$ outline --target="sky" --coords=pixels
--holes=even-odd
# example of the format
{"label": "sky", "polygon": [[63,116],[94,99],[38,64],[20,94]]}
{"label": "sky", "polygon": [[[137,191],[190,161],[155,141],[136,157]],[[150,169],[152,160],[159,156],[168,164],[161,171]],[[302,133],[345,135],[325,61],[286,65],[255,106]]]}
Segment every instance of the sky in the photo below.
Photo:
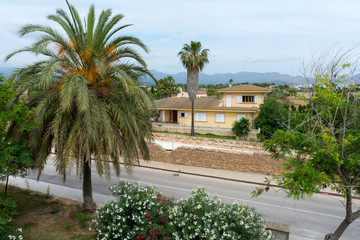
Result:
{"label": "sky", "polygon": [[[114,14],[121,14],[125,16],[119,24],[134,24],[119,33],[134,36],[142,40],[150,50],[149,54],[141,53],[149,68],[166,73],[176,73],[185,71],[177,55],[185,43],[192,41],[200,41],[204,48],[209,49],[209,62],[203,72],[209,74],[221,73],[254,72],[276,72],[293,75],[299,75],[299,64],[303,61],[308,61],[310,56],[321,50],[334,47],[344,49],[349,49],[360,42],[360,1],[356,0],[254,0],[250,1],[238,0],[127,0],[71,0],[70,3],[74,5],[81,15],[85,17],[91,4],[95,5],[97,17],[103,9],[111,8]],[[20,27],[26,24],[41,24],[59,28],[56,24],[45,17],[50,14],[54,14],[57,8],[68,9],[64,0],[17,0],[9,1],[1,0],[0,7],[0,15],[2,19],[0,23],[0,66],[17,67],[34,62],[37,58],[33,55],[19,54],[5,63],[3,59],[10,53],[34,42],[39,35],[35,33],[21,38],[17,35]]]}

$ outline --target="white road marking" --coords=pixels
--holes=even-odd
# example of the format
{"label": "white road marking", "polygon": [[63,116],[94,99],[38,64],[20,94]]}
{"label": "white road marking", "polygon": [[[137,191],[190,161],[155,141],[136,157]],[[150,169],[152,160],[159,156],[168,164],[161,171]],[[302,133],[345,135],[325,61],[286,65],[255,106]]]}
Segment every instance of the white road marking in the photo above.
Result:
{"label": "white road marking", "polygon": [[[328,214],[317,212],[300,209],[288,207],[277,205],[265,203],[254,201],[243,199],[237,198],[221,195],[216,195],[221,198],[225,198],[241,202],[245,202],[255,204],[266,206],[283,209],[306,213],[316,215],[335,218],[340,219],[344,219],[344,216],[340,216]],[[150,185],[165,188],[171,189],[188,192],[192,192],[192,190],[181,188],[164,185],[134,180],[129,179],[120,177],[120,180],[121,179],[132,182],[136,182],[145,185]],[[119,179],[118,177],[113,177],[111,178]],[[355,220],[355,222],[360,222],[360,220]]]}

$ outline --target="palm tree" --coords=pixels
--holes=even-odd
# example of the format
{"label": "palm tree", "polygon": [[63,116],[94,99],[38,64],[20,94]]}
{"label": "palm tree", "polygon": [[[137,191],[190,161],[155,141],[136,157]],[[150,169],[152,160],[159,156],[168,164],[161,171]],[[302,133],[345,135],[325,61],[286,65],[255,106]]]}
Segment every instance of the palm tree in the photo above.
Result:
{"label": "palm tree", "polygon": [[67,36],[63,36],[53,28],[46,26],[31,24],[22,27],[20,31],[21,36],[34,32],[42,33],[40,39],[30,46],[7,55],[6,61],[17,53],[28,52],[44,56],[45,58],[29,66],[15,70],[11,78],[17,80],[17,89],[21,92],[28,90],[31,105],[37,108],[35,120],[39,123],[29,134],[32,150],[36,155],[35,163],[40,175],[53,146],[56,151],[55,165],[57,170],[62,176],[64,182],[71,168],[75,166],[83,182],[83,210],[88,211],[94,211],[96,206],[92,199],[91,166],[95,165],[99,175],[110,177],[110,163],[114,167],[116,174],[120,175],[120,156],[124,163],[126,170],[130,172],[133,165],[138,164],[139,154],[146,159],[150,158],[146,142],[151,136],[151,125],[148,120],[153,103],[139,86],[139,77],[147,74],[151,76],[148,71],[145,63],[133,46],[148,52],[146,46],[137,38],[130,36],[117,36],[118,32],[130,25],[116,26],[124,16],[118,15],[111,17],[111,9],[103,11],[96,22],[94,6],[91,6],[87,18],[82,22],[76,9],[67,2],[71,17],[62,9],[58,9],[55,15],[49,15],[48,19],[53,21],[65,31]]}
{"label": "palm tree", "polygon": [[203,49],[200,42],[191,41],[190,45],[188,44],[184,44],[183,48],[178,54],[183,65],[187,70],[187,87],[189,95],[189,100],[191,101],[192,107],[191,132],[191,136],[195,136],[194,125],[194,102],[196,98],[196,93],[198,86],[199,77],[199,73],[203,70],[205,64],[209,62],[208,59],[208,53],[209,49]]}

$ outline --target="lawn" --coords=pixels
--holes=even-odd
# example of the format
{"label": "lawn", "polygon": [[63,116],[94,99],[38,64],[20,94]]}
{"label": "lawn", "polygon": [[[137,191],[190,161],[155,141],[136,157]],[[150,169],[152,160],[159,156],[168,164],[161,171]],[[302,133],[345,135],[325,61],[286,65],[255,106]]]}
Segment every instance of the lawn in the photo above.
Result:
{"label": "lawn", "polygon": [[[195,136],[197,137],[212,138],[217,139],[221,139],[236,140],[236,137],[234,136],[220,136],[208,133],[209,134],[200,134],[196,133]],[[191,134],[189,133],[178,133],[174,132],[160,131],[152,131],[155,133],[160,133],[167,134],[178,135],[191,136]]]}
{"label": "lawn", "polygon": [[[17,214],[12,223],[14,227],[23,229],[23,237],[27,240],[70,240],[68,239],[85,240],[94,239],[95,232],[88,230],[91,225],[91,219],[95,216],[92,214],[85,214],[81,212],[81,204],[78,202],[51,196],[50,195],[10,186],[8,193],[8,198],[16,201],[18,214]],[[3,197],[3,189],[4,185],[0,185],[1,192],[0,193]]]}

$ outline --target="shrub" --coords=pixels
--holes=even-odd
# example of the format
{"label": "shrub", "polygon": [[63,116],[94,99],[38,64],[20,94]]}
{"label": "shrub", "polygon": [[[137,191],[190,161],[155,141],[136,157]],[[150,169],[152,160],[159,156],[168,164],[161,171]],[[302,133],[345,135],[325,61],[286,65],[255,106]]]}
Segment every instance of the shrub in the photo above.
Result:
{"label": "shrub", "polygon": [[174,227],[175,230],[174,235],[175,239],[200,240],[208,240],[212,239],[216,240],[220,239],[225,240],[241,239],[256,240],[272,239],[272,235],[270,231],[265,230],[265,223],[254,209],[235,203],[231,205],[224,203],[215,196],[214,198],[210,198],[210,194],[206,192],[204,188],[200,188],[192,191],[192,196],[186,199],[180,200],[178,205],[171,209],[169,217],[171,220],[170,224]]}
{"label": "shrub", "polygon": [[240,138],[242,137],[246,137],[250,132],[250,120],[246,118],[242,118],[238,121],[235,121],[233,124],[232,131],[236,136]]}
{"label": "shrub", "polygon": [[211,198],[204,188],[193,190],[192,194],[189,198],[180,200],[176,205],[172,199],[168,199],[161,194],[156,192],[156,188],[148,186],[144,187],[140,187],[136,184],[131,184],[127,182],[121,181],[118,185],[110,188],[117,199],[106,204],[98,209],[98,215],[94,222],[94,228],[97,232],[97,239],[118,239],[131,240],[140,239],[153,240],[157,239],[166,240],[202,240],[215,239],[227,240],[240,239],[257,240],[272,239],[272,234],[266,230],[264,222],[259,215],[254,209],[243,206],[237,204],[229,205],[222,202],[216,198]]}
{"label": "shrub", "polygon": [[106,204],[98,209],[98,215],[94,222],[94,228],[97,232],[97,239],[149,239],[149,237],[155,239],[159,236],[162,236],[162,239],[171,235],[171,229],[168,225],[167,211],[172,204],[172,200],[165,197],[158,193],[155,187],[148,186],[140,187],[136,184],[133,184],[123,181],[118,184],[110,188],[113,194],[117,199]]}
{"label": "shrub", "polygon": [[12,222],[14,215],[16,215],[17,214],[16,209],[16,205],[13,201],[9,200],[4,200],[0,197],[0,239],[9,240],[21,240],[23,239],[22,234],[22,229],[17,229],[10,226],[8,225]]}

